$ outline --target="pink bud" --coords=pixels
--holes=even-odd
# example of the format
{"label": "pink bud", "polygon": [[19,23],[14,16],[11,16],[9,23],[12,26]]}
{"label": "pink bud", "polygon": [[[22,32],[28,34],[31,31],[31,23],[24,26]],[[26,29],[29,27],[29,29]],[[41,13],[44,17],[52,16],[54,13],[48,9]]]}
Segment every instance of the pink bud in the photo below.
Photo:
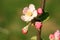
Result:
{"label": "pink bud", "polygon": [[23,28],[22,27],[22,32],[23,34],[27,34],[28,30]]}
{"label": "pink bud", "polygon": [[35,22],[35,25],[36,29],[40,29],[42,27],[42,23],[40,22]]}
{"label": "pink bud", "polygon": [[39,16],[40,15],[43,13],[42,8],[38,8],[37,12]]}
{"label": "pink bud", "polygon": [[50,34],[49,37],[50,40],[53,39],[54,39],[54,35],[52,34]]}

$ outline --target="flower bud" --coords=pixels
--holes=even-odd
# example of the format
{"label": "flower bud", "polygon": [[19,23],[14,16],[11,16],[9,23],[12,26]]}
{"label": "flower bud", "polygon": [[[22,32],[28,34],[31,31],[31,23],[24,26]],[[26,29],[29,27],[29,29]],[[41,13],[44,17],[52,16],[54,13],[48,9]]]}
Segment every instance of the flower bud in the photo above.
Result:
{"label": "flower bud", "polygon": [[28,30],[25,26],[23,29],[22,27],[22,32],[23,34],[27,34],[28,32]]}
{"label": "flower bud", "polygon": [[40,29],[42,27],[42,23],[40,22],[35,22],[35,25],[36,29]]}
{"label": "flower bud", "polygon": [[38,15],[41,15],[43,13],[42,8],[38,8],[37,11]]}

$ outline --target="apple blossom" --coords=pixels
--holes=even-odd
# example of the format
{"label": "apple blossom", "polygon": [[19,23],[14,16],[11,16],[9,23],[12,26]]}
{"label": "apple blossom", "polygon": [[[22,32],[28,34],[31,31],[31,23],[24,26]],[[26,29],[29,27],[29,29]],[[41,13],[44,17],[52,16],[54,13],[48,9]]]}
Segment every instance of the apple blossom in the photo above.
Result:
{"label": "apple blossom", "polygon": [[35,10],[35,6],[32,4],[30,4],[29,7],[25,7],[23,10],[23,14],[25,14],[21,16],[21,19],[24,21],[28,22],[35,18],[36,16],[37,18],[37,10]]}
{"label": "apple blossom", "polygon": [[50,34],[49,37],[50,40],[54,40],[54,34]]}

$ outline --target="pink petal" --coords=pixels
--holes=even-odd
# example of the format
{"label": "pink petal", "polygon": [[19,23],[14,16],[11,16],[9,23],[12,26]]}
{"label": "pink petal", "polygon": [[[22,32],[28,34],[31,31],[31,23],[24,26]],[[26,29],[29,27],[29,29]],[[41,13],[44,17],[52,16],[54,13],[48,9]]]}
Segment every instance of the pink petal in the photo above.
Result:
{"label": "pink petal", "polygon": [[38,8],[37,12],[38,14],[39,15],[43,13],[42,8]]}
{"label": "pink petal", "polygon": [[42,23],[40,22],[35,22],[35,25],[36,29],[40,29],[42,27]]}
{"label": "pink petal", "polygon": [[59,30],[57,30],[54,34],[54,36],[58,38],[60,34]]}
{"label": "pink petal", "polygon": [[27,14],[26,13],[28,9],[28,7],[25,7],[23,10],[23,14]]}

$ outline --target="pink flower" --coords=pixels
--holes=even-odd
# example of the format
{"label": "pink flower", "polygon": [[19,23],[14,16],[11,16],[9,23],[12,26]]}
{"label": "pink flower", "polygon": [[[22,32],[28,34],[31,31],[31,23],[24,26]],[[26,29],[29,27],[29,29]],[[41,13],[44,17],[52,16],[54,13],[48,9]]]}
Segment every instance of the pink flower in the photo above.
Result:
{"label": "pink flower", "polygon": [[42,8],[38,8],[37,12],[39,16],[40,15],[43,13]]}
{"label": "pink flower", "polygon": [[54,35],[52,34],[50,34],[49,37],[50,40],[54,40]]}
{"label": "pink flower", "polygon": [[59,40],[60,33],[58,29],[54,34],[56,40]]}
{"label": "pink flower", "polygon": [[60,40],[60,31],[58,29],[54,34],[50,34],[49,39],[52,40]]}
{"label": "pink flower", "polygon": [[59,35],[59,40],[60,38],[60,33]]}
{"label": "pink flower", "polygon": [[59,40],[60,40],[60,34],[59,36]]}
{"label": "pink flower", "polygon": [[35,22],[35,25],[36,29],[40,29],[42,27],[42,23],[40,22]]}

